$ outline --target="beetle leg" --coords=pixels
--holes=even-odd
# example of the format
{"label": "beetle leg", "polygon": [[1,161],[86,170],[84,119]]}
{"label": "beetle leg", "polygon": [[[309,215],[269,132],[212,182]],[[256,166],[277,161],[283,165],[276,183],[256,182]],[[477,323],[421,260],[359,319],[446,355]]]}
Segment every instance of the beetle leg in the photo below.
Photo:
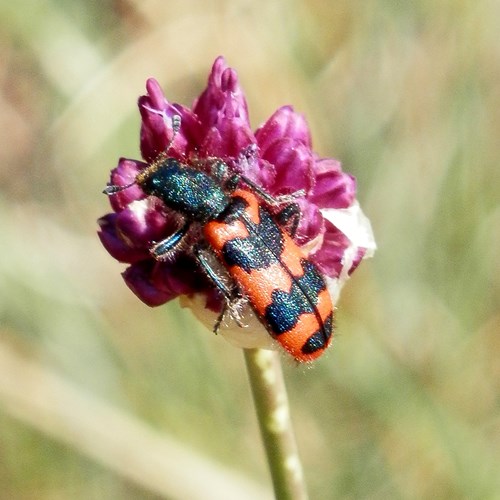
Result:
{"label": "beetle leg", "polygon": [[195,257],[207,275],[221,292],[225,300],[223,308],[214,326],[214,333],[217,333],[225,315],[228,311],[233,320],[241,327],[247,326],[242,321],[240,310],[242,301],[244,300],[238,291],[228,285],[213,266],[209,259],[204,252],[205,248],[199,245],[194,248],[193,252]]}
{"label": "beetle leg", "polygon": [[238,174],[233,174],[227,180],[225,184],[225,189],[230,192],[233,192],[237,187],[242,177]]}
{"label": "beetle leg", "polygon": [[284,207],[281,211],[276,214],[276,219],[280,226],[284,228],[292,237],[295,237],[300,220],[301,214],[299,205],[296,203],[290,203]]}
{"label": "beetle leg", "polygon": [[186,221],[184,225],[169,236],[155,244],[150,250],[151,253],[155,259],[160,260],[164,260],[169,257],[176,248],[182,241],[182,240],[187,233],[190,227],[190,221]]}
{"label": "beetle leg", "polygon": [[221,325],[228,310],[227,302],[224,302],[224,304],[222,310],[219,315],[215,323],[213,328],[213,332],[217,335]]}
{"label": "beetle leg", "polygon": [[226,313],[229,313],[231,319],[235,321],[237,325],[241,328],[245,328],[248,326],[243,320],[241,313],[242,306],[247,302],[247,299],[242,296],[236,293],[231,300],[225,301],[224,306],[214,327],[214,333],[217,333]]}
{"label": "beetle leg", "polygon": [[202,245],[197,245],[193,251],[195,257],[200,265],[208,276],[218,288],[228,302],[234,299],[234,293],[228,285],[224,281],[221,277],[219,273],[215,270],[209,258],[206,257],[205,250],[206,250]]}
{"label": "beetle leg", "polygon": [[244,176],[239,176],[238,180],[242,181],[260,196],[266,202],[271,205],[277,205],[285,203],[292,203],[296,198],[301,197],[305,195],[305,190],[299,190],[292,193],[283,195],[273,196],[266,191],[260,186],[250,179]]}

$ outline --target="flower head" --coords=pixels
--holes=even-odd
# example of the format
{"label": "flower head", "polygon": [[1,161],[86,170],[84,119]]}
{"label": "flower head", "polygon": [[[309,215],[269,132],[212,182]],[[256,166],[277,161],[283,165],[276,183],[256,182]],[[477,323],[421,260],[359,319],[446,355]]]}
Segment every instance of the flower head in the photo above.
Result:
{"label": "flower head", "polygon": [[[143,161],[121,158],[111,173],[111,184],[121,186],[133,184],[137,174],[168,148],[168,155],[188,164],[204,165],[215,158],[223,160],[234,173],[240,173],[273,197],[295,195],[301,210],[301,217],[295,239],[325,276],[330,293],[336,299],[342,285],[363,259],[374,254],[375,244],[369,223],[356,202],[356,181],[350,174],[343,172],[339,162],[331,158],[321,158],[313,152],[309,128],[305,119],[290,106],[281,107],[253,133],[250,125],[247,104],[235,71],[227,66],[223,58],[219,56],[214,63],[205,89],[190,108],[167,101],[156,79],[149,79],[146,84],[147,94],[139,98],[138,104],[142,119],[140,144]],[[219,312],[222,307],[222,298],[214,285],[200,268],[189,250],[200,238],[200,231],[195,228],[186,236],[188,244],[165,261],[157,261],[150,252],[151,246],[174,232],[179,226],[179,215],[166,207],[159,199],[145,194],[136,184],[109,197],[113,212],[101,217],[99,236],[106,250],[119,261],[128,264],[123,276],[128,286],[146,305],[157,306],[179,296],[192,298],[190,304],[202,304],[207,311]],[[174,133],[172,126],[173,116],[180,116],[181,128]],[[245,330],[245,339],[252,337]],[[254,345],[245,341],[246,347]]]}

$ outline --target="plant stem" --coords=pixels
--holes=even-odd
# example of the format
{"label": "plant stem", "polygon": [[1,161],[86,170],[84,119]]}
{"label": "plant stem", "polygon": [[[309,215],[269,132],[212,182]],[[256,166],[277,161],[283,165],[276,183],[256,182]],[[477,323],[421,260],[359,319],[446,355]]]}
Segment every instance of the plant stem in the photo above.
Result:
{"label": "plant stem", "polygon": [[291,423],[288,399],[278,352],[261,349],[245,349],[245,356],[247,369],[263,441],[266,452],[272,478],[275,494],[277,500],[307,500],[308,497],[295,437]]}

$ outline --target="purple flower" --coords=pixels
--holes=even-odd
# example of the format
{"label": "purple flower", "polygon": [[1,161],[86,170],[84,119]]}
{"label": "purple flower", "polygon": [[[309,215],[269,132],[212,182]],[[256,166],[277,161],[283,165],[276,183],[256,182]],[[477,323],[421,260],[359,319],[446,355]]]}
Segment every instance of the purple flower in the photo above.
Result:
{"label": "purple flower", "polygon": [[[336,159],[318,157],[313,151],[309,128],[305,119],[290,106],[281,107],[253,133],[250,126],[247,104],[235,71],[227,67],[224,59],[220,57],[214,62],[206,88],[190,108],[170,102],[166,99],[157,81],[153,79],[146,81],[147,95],[140,97],[138,103],[142,119],[140,144],[143,161],[120,159],[117,166],[111,173],[111,184],[124,186],[134,182],[135,176],[171,144],[169,155],[187,163],[197,162],[202,165],[204,159],[221,158],[234,171],[242,173],[272,196],[300,194],[296,200],[302,210],[296,240],[325,275],[330,292],[335,301],[343,284],[361,261],[374,253],[375,245],[369,222],[361,211],[356,200],[356,182],[354,177],[342,171],[340,163]],[[216,312],[221,309],[222,301],[217,290],[200,269],[188,250],[176,252],[169,261],[156,261],[149,251],[153,244],[165,238],[179,227],[179,216],[166,208],[158,198],[146,197],[138,186],[134,185],[109,197],[113,212],[101,217],[99,236],[104,247],[114,258],[129,265],[123,274],[125,282],[142,301],[151,306],[157,306],[179,296],[189,297],[199,305],[204,296],[203,307]],[[181,118],[181,128],[175,135],[172,129],[172,118],[177,115]],[[199,238],[199,232],[190,231],[186,250]]]}

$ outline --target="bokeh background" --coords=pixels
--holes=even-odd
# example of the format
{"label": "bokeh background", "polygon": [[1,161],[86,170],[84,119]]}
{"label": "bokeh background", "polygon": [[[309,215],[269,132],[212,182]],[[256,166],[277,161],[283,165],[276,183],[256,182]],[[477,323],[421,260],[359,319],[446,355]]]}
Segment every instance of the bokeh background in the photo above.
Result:
{"label": "bokeh background", "polygon": [[291,103],[309,119],[317,153],[337,157],[358,180],[360,202],[373,225],[379,247],[374,259],[364,262],[345,288],[338,308],[337,337],[334,347],[309,370],[283,360],[294,420],[311,499],[447,499],[500,498],[500,309],[500,177],[499,173],[500,113],[500,4],[493,0],[419,0],[411,3],[386,0],[279,0],[274,2],[241,0],[72,0],[0,0],[0,499],[226,499],[269,498],[270,484],[241,352],[209,332],[175,302],[153,310],[141,304],[121,281],[123,267],[106,254],[96,236],[96,219],[109,210],[101,191],[119,156],[139,158],[137,100],[149,75],[158,78],[170,100],[189,105],[204,86],[213,59],[221,53],[237,71],[248,98],[254,128],[281,105]]}

